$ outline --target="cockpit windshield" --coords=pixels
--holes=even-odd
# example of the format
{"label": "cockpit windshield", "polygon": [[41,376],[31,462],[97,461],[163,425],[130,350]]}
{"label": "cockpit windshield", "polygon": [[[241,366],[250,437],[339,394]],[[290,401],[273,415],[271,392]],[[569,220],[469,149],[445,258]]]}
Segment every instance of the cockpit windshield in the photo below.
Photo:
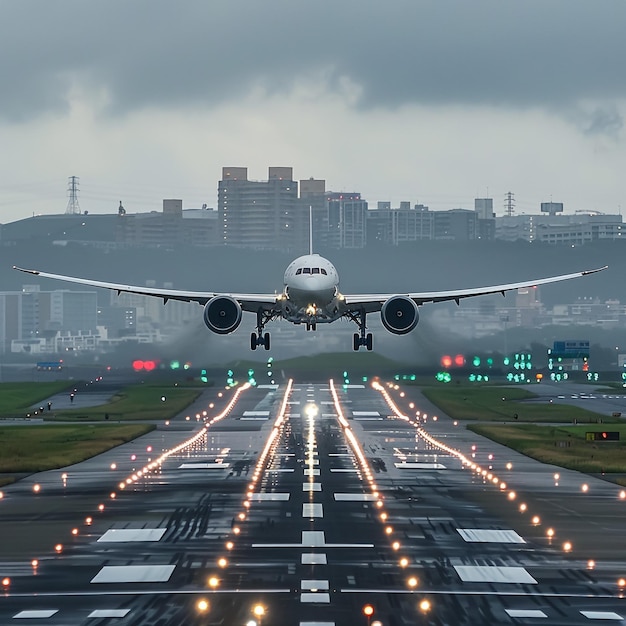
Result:
{"label": "cockpit windshield", "polygon": [[307,274],[317,274],[328,275],[326,269],[322,268],[310,268],[307,267],[303,268],[298,268],[296,271],[296,275]]}

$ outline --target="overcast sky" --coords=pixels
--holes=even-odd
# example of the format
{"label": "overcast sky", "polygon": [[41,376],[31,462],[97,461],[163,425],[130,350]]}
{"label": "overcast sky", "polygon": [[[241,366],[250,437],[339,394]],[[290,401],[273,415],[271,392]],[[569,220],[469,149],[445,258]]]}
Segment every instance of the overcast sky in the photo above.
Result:
{"label": "overcast sky", "polygon": [[64,213],[67,203],[67,177],[80,176],[80,209],[101,213],[115,211],[120,199],[129,212],[160,210],[162,197],[183,198],[185,207],[216,206],[216,190],[222,166],[248,166],[250,179],[266,179],[268,166],[293,166],[295,178],[324,178],[332,191],[360,191],[373,206],[378,200],[421,202],[435,209],[473,207],[473,197],[492,196],[498,214],[503,213],[504,193],[514,191],[518,212],[537,213],[540,201],[563,201],[567,212],[588,208],[615,214],[626,201],[626,155],[624,121],[626,110],[626,2],[619,0],[394,0],[372,2],[365,0],[240,0],[217,1],[123,0],[0,0],[0,223],[40,213]]}

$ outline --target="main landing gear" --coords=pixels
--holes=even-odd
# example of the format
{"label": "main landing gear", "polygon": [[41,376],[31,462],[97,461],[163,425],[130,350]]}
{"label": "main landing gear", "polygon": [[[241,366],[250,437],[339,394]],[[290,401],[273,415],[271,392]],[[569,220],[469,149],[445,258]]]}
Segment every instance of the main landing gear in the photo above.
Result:
{"label": "main landing gear", "polygon": [[256,350],[258,346],[263,346],[265,350],[270,350],[270,336],[269,332],[263,333],[265,324],[269,320],[265,318],[262,310],[257,311],[257,312],[257,332],[252,332],[250,338],[250,346],[252,351]]}
{"label": "main landing gear", "polygon": [[373,347],[373,337],[372,333],[366,333],[367,328],[366,325],[366,313],[363,311],[357,314],[351,315],[351,319],[359,325],[359,333],[354,333],[353,338],[353,350],[358,351],[361,346],[365,346],[368,351],[372,351]]}
{"label": "main landing gear", "polygon": [[256,350],[257,346],[263,346],[266,350],[270,350],[270,334],[260,332],[257,336],[257,332],[252,332],[250,339],[250,346],[252,350]]}

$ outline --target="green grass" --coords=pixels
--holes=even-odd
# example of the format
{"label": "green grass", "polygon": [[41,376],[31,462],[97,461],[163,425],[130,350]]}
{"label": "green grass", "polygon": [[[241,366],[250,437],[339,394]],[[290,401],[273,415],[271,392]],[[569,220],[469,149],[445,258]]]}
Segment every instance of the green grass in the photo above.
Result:
{"label": "green grass", "polygon": [[0,427],[0,473],[12,473],[35,472],[58,468],[76,463],[101,453],[109,449],[127,442],[152,430],[154,425],[113,425],[108,424],[86,425],[67,425],[16,426]]}
{"label": "green grass", "polygon": [[7,415],[13,415],[24,412],[33,405],[44,400],[50,396],[69,388],[73,383],[69,381],[58,381],[54,382],[48,382],[0,383],[0,416]]}
{"label": "green grass", "polygon": [[[99,406],[55,411],[53,419],[62,421],[83,419],[94,420],[104,420],[107,413],[110,420],[162,420],[171,419],[191,404],[202,393],[202,389],[196,388],[186,388],[178,386],[160,384],[162,385],[139,385],[126,387],[113,397],[110,402]],[[162,401],[163,396],[166,400]]]}
{"label": "green grass", "polygon": [[[432,402],[453,419],[466,420],[493,421],[548,422],[572,423],[574,419],[579,423],[596,423],[599,415],[585,409],[564,404],[523,402],[536,397],[535,394],[524,389],[512,387],[485,386],[483,387],[467,387],[425,388],[422,393]],[[601,417],[606,422],[620,422],[619,418]]]}
{"label": "green grass", "polygon": [[[490,424],[470,424],[468,429],[540,461],[570,469],[588,473],[626,473],[626,424],[612,425],[608,427],[599,425],[587,426],[542,426],[534,424],[508,424],[504,425]],[[585,433],[602,430],[619,431],[621,440],[616,442],[585,441]]]}

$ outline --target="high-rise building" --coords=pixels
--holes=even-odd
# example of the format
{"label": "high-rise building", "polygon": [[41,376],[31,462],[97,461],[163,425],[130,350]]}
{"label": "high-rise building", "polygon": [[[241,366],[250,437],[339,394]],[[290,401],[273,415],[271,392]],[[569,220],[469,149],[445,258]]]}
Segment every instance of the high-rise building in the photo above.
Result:
{"label": "high-rise building", "polygon": [[260,249],[303,250],[306,244],[303,240],[303,220],[308,220],[308,212],[298,200],[298,183],[293,180],[292,167],[269,167],[268,181],[249,181],[246,168],[224,167],[218,187],[218,221],[222,244]]}
{"label": "high-rise building", "polygon": [[349,193],[345,192],[328,192],[327,197],[328,225],[328,248],[363,248],[366,244],[366,224],[367,202],[361,198],[361,194],[356,192]]}

